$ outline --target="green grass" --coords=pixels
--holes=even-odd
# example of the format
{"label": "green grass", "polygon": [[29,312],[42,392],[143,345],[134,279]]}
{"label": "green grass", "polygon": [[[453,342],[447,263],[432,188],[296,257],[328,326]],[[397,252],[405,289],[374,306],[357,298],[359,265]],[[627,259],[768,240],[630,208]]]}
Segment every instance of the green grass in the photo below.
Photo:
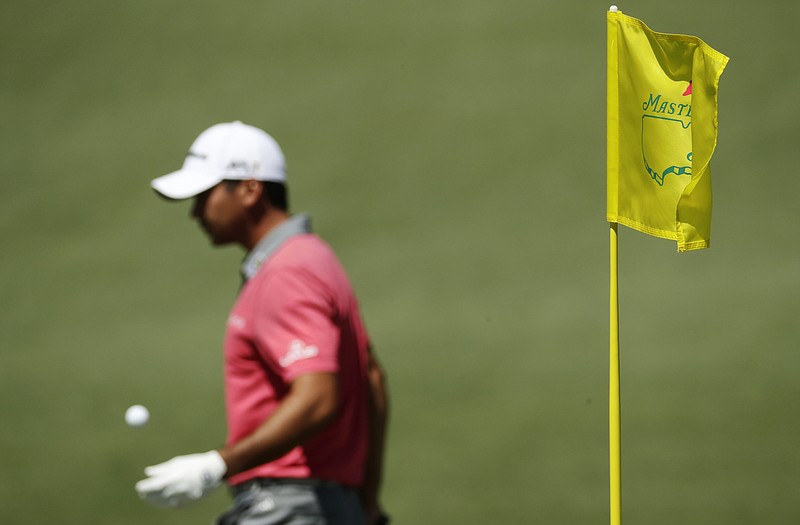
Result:
{"label": "green grass", "polygon": [[[64,4],[39,1],[7,3],[0,10],[0,173],[0,219],[5,245],[0,262],[0,451],[0,507],[9,523],[187,524],[208,522],[228,504],[224,490],[189,510],[167,511],[148,508],[132,491],[143,467],[176,454],[208,450],[224,440],[220,344],[226,313],[236,294],[239,250],[212,250],[188,216],[188,204],[167,204],[153,196],[148,181],[178,167],[193,137],[214,122],[237,119],[264,127],[278,139],[288,156],[293,208],[312,212],[317,230],[335,247],[355,283],[373,339],[390,375],[393,406],[384,501],[398,524],[515,523],[589,524],[608,521],[607,412],[608,225],[604,222],[605,110],[605,3],[595,2],[312,2],[139,2],[123,4],[82,0]],[[768,0],[755,9],[734,8],[728,1],[622,3],[621,9],[660,31],[696,34],[732,59],[720,83],[720,143],[713,162],[715,208],[711,250],[677,255],[674,244],[621,228],[620,271],[623,404],[623,521],[649,524],[796,524],[800,519],[799,384],[800,244],[796,144],[800,131],[800,67],[792,54],[799,44],[797,2]],[[141,430],[124,426],[124,409],[135,402],[149,406],[153,421]]]}

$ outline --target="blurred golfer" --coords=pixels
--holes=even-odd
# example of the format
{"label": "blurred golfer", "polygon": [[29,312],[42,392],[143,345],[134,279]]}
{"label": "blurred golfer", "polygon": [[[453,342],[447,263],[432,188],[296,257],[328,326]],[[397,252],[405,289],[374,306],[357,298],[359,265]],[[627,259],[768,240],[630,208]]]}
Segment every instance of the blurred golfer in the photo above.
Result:
{"label": "blurred golfer", "polygon": [[180,170],[151,181],[154,189],[169,200],[194,199],[192,213],[215,245],[240,244],[248,253],[241,267],[244,283],[228,318],[224,344],[224,371],[228,434],[225,447],[203,453],[179,456],[144,470],[148,477],[135,485],[140,496],[156,506],[175,507],[202,498],[226,480],[234,497],[232,508],[218,519],[216,524],[370,524],[386,522],[377,499],[381,475],[387,399],[382,372],[372,352],[351,285],[333,250],[311,231],[309,216],[289,214],[284,155],[275,140],[262,130],[239,122],[216,124],[196,138]]}

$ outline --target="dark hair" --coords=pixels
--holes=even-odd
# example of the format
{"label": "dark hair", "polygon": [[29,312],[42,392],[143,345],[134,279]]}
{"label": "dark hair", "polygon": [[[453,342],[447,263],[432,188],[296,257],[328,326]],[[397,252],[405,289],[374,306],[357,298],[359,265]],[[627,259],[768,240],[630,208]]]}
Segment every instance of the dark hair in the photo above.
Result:
{"label": "dark hair", "polygon": [[[262,194],[262,199],[271,207],[284,211],[288,211],[288,189],[285,184],[279,182],[269,181],[259,181],[262,183],[264,190]],[[243,180],[226,179],[224,182],[227,188],[232,191]]]}
{"label": "dark hair", "polygon": [[263,196],[264,200],[268,202],[270,206],[283,211],[288,211],[289,207],[288,202],[288,189],[284,183],[282,183],[271,181],[263,181],[264,191]]}

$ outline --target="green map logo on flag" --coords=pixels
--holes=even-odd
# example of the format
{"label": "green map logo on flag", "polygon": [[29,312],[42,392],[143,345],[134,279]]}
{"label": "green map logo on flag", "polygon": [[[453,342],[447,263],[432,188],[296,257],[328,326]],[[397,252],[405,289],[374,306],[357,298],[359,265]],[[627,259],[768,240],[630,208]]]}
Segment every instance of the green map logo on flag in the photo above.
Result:
{"label": "green map logo on flag", "polygon": [[[643,102],[642,129],[641,143],[644,168],[654,182],[663,188],[667,175],[689,175],[681,182],[684,187],[691,179],[692,167],[691,104],[684,101],[680,102],[672,101],[662,94],[652,94]],[[691,81],[688,87],[681,96],[691,96]],[[674,158],[677,151],[686,152],[681,158]]]}

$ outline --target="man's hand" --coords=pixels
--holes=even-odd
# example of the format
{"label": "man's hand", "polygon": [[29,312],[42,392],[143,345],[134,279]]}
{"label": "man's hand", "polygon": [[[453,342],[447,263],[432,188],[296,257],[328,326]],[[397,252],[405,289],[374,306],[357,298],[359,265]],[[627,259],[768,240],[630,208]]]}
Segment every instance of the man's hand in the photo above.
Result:
{"label": "man's hand", "polygon": [[179,507],[198,500],[204,497],[218,487],[227,470],[225,462],[217,451],[210,451],[205,453],[179,456],[163,463],[145,468],[145,474],[149,477],[138,482],[135,487],[140,497],[156,507]]}

